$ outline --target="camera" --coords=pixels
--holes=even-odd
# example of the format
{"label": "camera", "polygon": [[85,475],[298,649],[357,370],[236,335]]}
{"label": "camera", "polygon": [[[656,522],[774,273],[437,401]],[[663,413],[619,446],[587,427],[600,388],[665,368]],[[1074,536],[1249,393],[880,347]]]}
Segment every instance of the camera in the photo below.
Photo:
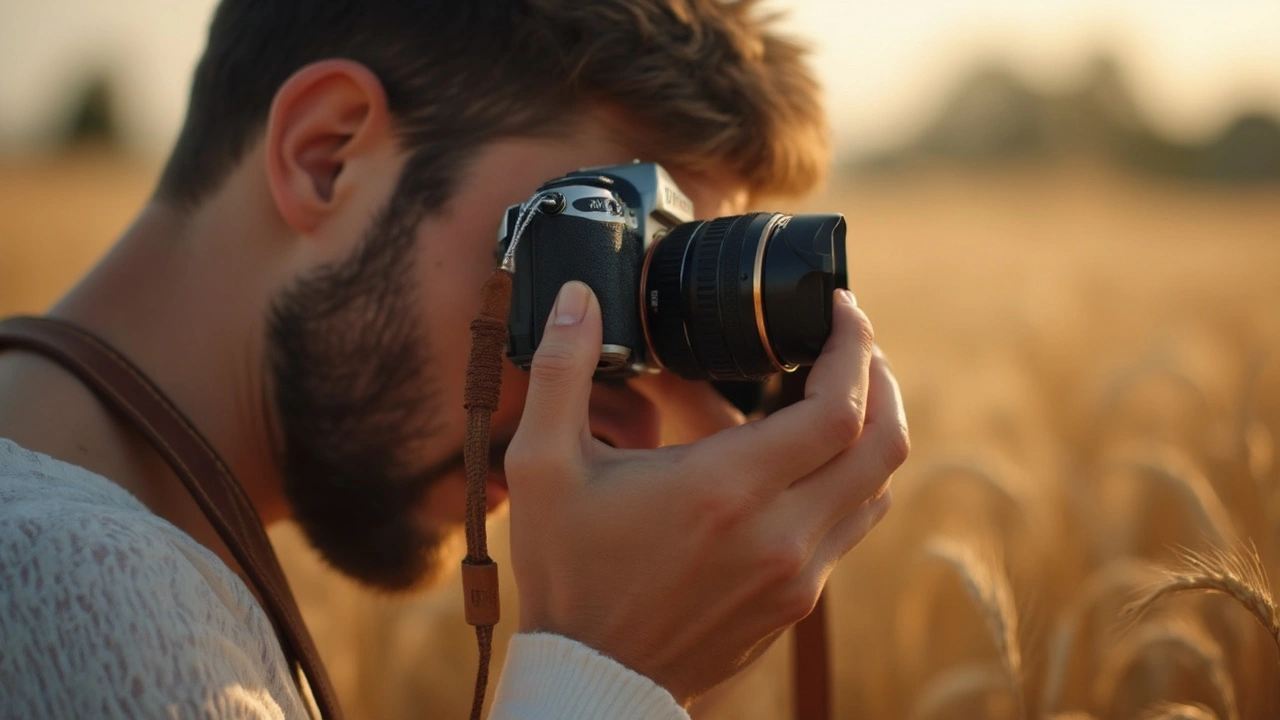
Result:
{"label": "camera", "polygon": [[602,312],[603,338],[596,379],[618,378],[666,369],[688,379],[755,382],[814,362],[830,332],[833,290],[848,287],[846,225],[840,214],[752,213],[700,221],[693,218],[693,204],[658,163],[637,163],[580,170],[544,183],[528,202],[508,208],[499,229],[499,253],[513,274],[508,355],[520,368],[529,368],[561,285],[572,280],[582,281],[596,293]]}

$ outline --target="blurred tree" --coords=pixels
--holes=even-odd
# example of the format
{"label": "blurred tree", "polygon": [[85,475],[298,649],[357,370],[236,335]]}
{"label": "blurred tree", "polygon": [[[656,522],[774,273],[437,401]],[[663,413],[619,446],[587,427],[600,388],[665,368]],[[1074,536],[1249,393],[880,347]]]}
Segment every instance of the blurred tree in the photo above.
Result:
{"label": "blurred tree", "polygon": [[1197,145],[1176,142],[1163,137],[1142,116],[1120,62],[1104,52],[1089,63],[1080,85],[1064,93],[1050,94],[1030,87],[1006,66],[989,62],[979,65],[961,81],[940,106],[935,117],[909,143],[848,165],[853,172],[872,173],[903,169],[926,159],[970,166],[1068,156],[1093,156],[1138,172],[1187,179],[1235,182],[1280,181],[1280,120],[1260,113],[1245,114],[1235,120],[1216,140]]}
{"label": "blurred tree", "polygon": [[1249,113],[1238,118],[1206,150],[1205,168],[1210,176],[1215,179],[1236,182],[1271,180],[1280,180],[1280,123],[1273,117],[1259,113]]}
{"label": "blurred tree", "polygon": [[943,104],[937,116],[917,141],[914,153],[979,162],[1023,157],[1045,153],[1049,146],[1042,120],[1043,102],[1030,88],[1006,68],[994,64],[979,68],[957,87]]}
{"label": "blurred tree", "polygon": [[1050,120],[1053,124],[1052,134],[1059,149],[1076,152],[1114,154],[1127,136],[1144,131],[1144,121],[1133,97],[1132,90],[1120,64],[1115,57],[1108,54],[1098,54],[1089,62],[1081,83],[1074,89],[1057,98],[1047,96],[1044,100],[1051,108]]}
{"label": "blurred tree", "polygon": [[90,144],[113,146],[120,141],[120,127],[116,114],[114,85],[107,73],[99,71],[87,76],[81,83],[62,127],[58,144],[62,147],[76,147]]}

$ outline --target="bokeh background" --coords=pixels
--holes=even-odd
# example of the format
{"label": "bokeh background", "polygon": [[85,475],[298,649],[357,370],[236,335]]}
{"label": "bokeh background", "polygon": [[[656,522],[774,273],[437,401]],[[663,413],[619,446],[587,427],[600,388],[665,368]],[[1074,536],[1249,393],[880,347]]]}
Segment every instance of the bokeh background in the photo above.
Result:
{"label": "bokeh background", "polygon": [[[830,587],[839,717],[1134,717],[1162,701],[1186,703],[1151,710],[1163,717],[1274,718],[1280,711],[1280,631],[1264,580],[1234,586],[1256,616],[1230,597],[1169,597],[1139,622],[1116,623],[1117,611],[1184,549],[1220,548],[1280,571],[1280,509],[1274,441],[1280,419],[1280,3],[1275,0],[772,0],[789,31],[810,39],[833,119],[836,171],[819,196],[784,208],[844,212],[851,222],[854,289],[903,383],[916,450],[895,481],[896,511],[834,574]],[[0,0],[0,313],[41,311],[96,260],[145,202],[179,122],[213,0]],[[352,717],[461,717],[469,700],[475,650],[461,616],[456,583],[411,600],[371,597],[324,569],[287,527],[274,535]],[[703,717],[785,717],[789,693],[786,641],[696,710]],[[496,547],[506,545],[502,518],[492,523]]]}

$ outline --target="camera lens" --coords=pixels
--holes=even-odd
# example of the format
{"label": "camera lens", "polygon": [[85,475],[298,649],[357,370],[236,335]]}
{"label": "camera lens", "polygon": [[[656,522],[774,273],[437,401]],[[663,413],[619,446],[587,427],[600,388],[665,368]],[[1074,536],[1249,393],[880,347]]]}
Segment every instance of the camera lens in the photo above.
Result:
{"label": "camera lens", "polygon": [[641,285],[642,318],[650,353],[664,367],[688,379],[759,380],[782,371],[813,364],[831,330],[831,296],[836,287],[848,287],[845,222],[841,214],[787,215],[772,213],[755,213],[682,224],[663,237],[648,253]]}

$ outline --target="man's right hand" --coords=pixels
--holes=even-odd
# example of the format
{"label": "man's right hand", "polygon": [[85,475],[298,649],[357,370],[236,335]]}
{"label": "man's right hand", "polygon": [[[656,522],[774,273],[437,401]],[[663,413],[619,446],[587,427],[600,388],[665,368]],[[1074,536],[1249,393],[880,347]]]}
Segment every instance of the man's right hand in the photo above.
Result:
{"label": "man's right hand", "polygon": [[556,633],[590,646],[665,687],[683,705],[747,666],[778,634],[810,613],[834,564],[863,538],[889,509],[888,479],[909,453],[906,422],[896,381],[873,346],[871,326],[847,292],[838,291],[833,304],[833,331],[808,380],[804,399],[768,417],[719,432],[695,443],[650,450],[616,450],[591,437],[587,409],[601,342],[600,306],[585,285],[569,282],[561,292],[532,365],[526,408],[504,463],[510,489],[512,561],[520,595],[519,631]]}

